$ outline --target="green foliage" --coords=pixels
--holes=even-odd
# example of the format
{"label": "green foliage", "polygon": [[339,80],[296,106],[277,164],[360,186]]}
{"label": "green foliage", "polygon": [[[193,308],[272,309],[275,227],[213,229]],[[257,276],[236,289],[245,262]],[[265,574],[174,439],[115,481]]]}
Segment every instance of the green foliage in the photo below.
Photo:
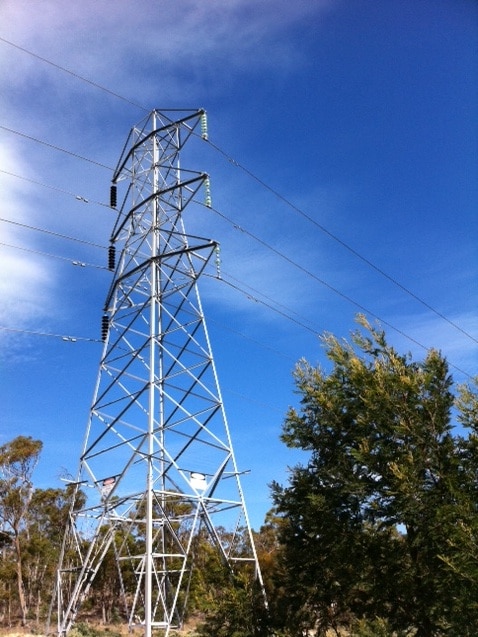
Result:
{"label": "green foliage", "polygon": [[68,632],[69,637],[121,637],[121,633],[109,630],[109,629],[100,630],[100,629],[85,622],[79,622],[73,627],[69,633]]}
{"label": "green foliage", "polygon": [[69,637],[100,637],[101,633],[98,629],[86,623],[82,622],[78,622],[72,629],[69,633]]}
{"label": "green foliage", "polygon": [[[291,409],[286,417],[282,438],[287,445],[310,452],[309,463],[293,468],[287,488],[276,483],[272,485],[275,504],[284,521],[280,533],[283,551],[285,623],[295,636],[316,628],[320,636],[341,626],[351,626],[356,616],[374,622],[376,617],[386,618],[388,632],[401,632],[413,627],[417,637],[431,637],[455,627],[464,610],[462,600],[467,578],[459,561],[460,521],[467,519],[467,533],[476,522],[473,468],[476,472],[476,449],[463,444],[452,433],[451,414],[454,398],[446,362],[437,351],[430,350],[420,364],[398,353],[386,342],[385,335],[359,317],[363,331],[356,331],[350,343],[328,336],[324,340],[332,368],[329,374],[301,360],[294,375],[301,402],[300,410]],[[476,427],[476,405],[469,392],[462,392],[462,417]],[[467,620],[476,632],[478,616],[472,605],[467,610]],[[476,594],[476,572],[468,572]]]}
{"label": "green foliage", "polygon": [[251,575],[246,572],[242,572],[237,575],[228,574],[228,578],[219,588],[215,588],[215,600],[211,609],[207,612],[205,621],[198,626],[197,633],[198,637],[266,637],[270,635],[267,616],[264,606],[262,592]]}
{"label": "green foliage", "polygon": [[460,460],[460,470],[458,487],[455,491],[454,524],[453,529],[448,538],[446,549],[439,555],[453,573],[456,581],[461,583],[461,587],[454,590],[455,603],[452,608],[453,613],[449,624],[462,635],[470,637],[478,633],[478,517],[477,513],[478,485],[476,478],[478,474],[478,377],[471,382],[459,388],[456,404],[458,411],[458,419],[468,432],[468,437],[458,439],[457,450]]}
{"label": "green foliage", "polygon": [[375,618],[370,620],[363,619],[355,621],[354,623],[349,637],[412,637],[412,633],[407,631],[398,633],[392,630],[391,629],[387,620],[382,618]]}

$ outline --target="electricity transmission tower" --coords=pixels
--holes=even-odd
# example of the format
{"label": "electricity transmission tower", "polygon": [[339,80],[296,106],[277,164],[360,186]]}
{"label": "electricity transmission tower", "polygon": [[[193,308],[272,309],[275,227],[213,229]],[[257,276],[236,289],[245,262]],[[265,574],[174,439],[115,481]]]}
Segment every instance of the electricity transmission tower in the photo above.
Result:
{"label": "electricity transmission tower", "polygon": [[142,626],[146,637],[154,630],[166,635],[182,625],[199,537],[204,537],[230,571],[245,567],[254,573],[263,591],[262,581],[197,286],[199,277],[218,256],[216,242],[185,234],[183,213],[200,190],[210,206],[209,180],[206,174],[184,169],[179,159],[185,145],[192,136],[207,138],[205,111],[154,111],[131,131],[113,176],[110,205],[119,210],[109,249],[109,266],[115,273],[105,304],[102,327],[104,345],[77,478],[68,488],[74,493],[57,579],[58,633],[67,634],[105,561],[116,565],[121,592],[121,608],[130,627]]}

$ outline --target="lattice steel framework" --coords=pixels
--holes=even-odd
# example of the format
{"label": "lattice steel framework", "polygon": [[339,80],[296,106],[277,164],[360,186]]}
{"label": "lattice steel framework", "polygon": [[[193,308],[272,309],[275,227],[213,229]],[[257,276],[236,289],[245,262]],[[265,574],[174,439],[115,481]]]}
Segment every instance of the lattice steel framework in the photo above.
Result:
{"label": "lattice steel framework", "polygon": [[58,576],[58,632],[67,634],[105,559],[114,555],[122,591],[122,608],[130,627],[143,624],[146,637],[155,629],[167,635],[182,624],[198,536],[205,533],[225,564],[233,571],[241,564],[254,571],[263,586],[197,286],[198,280],[218,250],[216,242],[185,234],[182,213],[201,189],[210,205],[208,175],[184,169],[180,164],[181,151],[192,135],[207,137],[204,111],[165,112],[154,111],[131,131],[113,177],[111,204],[116,207],[117,193],[122,199],[112,234],[109,261],[115,275],[106,301],[102,327],[105,341],[77,478],[69,489],[75,490]]}

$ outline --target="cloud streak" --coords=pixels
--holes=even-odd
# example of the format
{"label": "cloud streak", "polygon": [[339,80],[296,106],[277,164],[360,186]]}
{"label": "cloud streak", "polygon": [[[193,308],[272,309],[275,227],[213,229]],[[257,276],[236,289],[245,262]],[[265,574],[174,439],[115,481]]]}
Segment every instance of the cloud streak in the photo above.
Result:
{"label": "cloud streak", "polygon": [[[3,24],[8,24],[8,39],[108,87],[128,87],[129,94],[142,96],[148,102],[162,96],[163,107],[188,95],[188,84],[206,84],[213,93],[224,90],[224,82],[236,72],[259,73],[264,70],[291,73],[297,63],[304,62],[300,52],[282,34],[287,30],[313,20],[318,27],[333,3],[329,0],[310,1],[266,0],[260,3],[249,0],[211,0],[204,4],[191,0],[161,2],[118,0],[112,12],[110,5],[92,0],[85,0],[80,4],[65,4],[56,0],[45,0],[32,21],[31,3],[23,0],[4,0],[0,12]],[[40,66],[25,54],[17,51],[15,69],[10,65],[4,66],[2,74],[14,85],[25,86],[32,76],[61,86],[61,75],[48,73],[48,67]],[[256,54],[259,48],[268,47],[270,55],[265,56]]]}
{"label": "cloud streak", "polygon": [[[52,315],[53,309],[53,294],[55,286],[54,268],[48,268],[42,260],[32,254],[27,261],[23,253],[7,246],[18,245],[28,249],[36,249],[35,243],[24,236],[14,225],[0,221],[0,241],[4,244],[0,253],[0,268],[2,275],[0,282],[0,295],[2,299],[0,306],[0,325],[18,328],[29,327],[32,317],[36,322]],[[2,192],[2,218],[22,222],[26,222],[33,217],[33,211],[27,204],[31,190],[28,185],[15,183],[15,179],[0,171],[0,188]],[[14,173],[22,173],[26,167],[13,144],[3,144],[0,151],[0,163],[2,170]]]}

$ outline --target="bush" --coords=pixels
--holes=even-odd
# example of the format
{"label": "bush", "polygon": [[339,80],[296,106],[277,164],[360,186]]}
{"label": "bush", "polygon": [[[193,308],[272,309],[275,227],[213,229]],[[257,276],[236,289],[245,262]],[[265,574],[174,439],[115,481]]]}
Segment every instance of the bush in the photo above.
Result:
{"label": "bush", "polygon": [[412,637],[412,633],[408,632],[395,632],[390,628],[388,620],[378,617],[372,620],[362,619],[363,620],[358,620],[354,623],[352,628],[351,637]]}

